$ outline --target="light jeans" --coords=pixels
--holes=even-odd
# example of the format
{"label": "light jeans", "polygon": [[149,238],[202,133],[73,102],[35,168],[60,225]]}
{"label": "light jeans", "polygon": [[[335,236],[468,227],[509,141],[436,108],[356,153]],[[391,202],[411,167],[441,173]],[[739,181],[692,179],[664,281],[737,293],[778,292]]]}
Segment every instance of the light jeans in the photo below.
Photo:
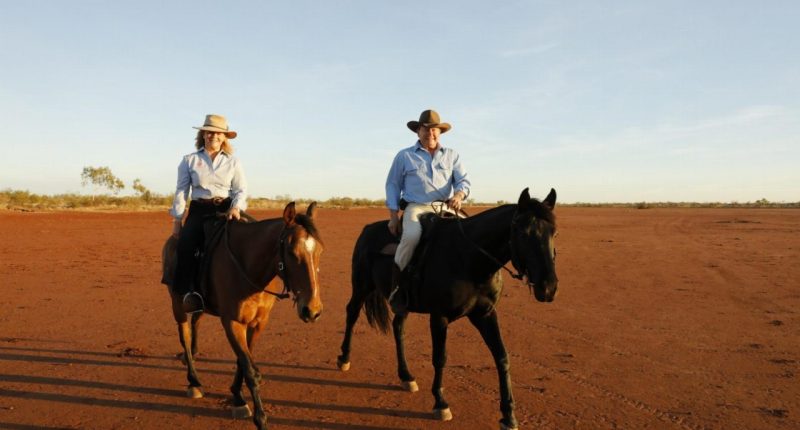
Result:
{"label": "light jeans", "polygon": [[420,216],[426,213],[430,213],[435,211],[430,204],[409,203],[403,214],[402,234],[400,242],[396,250],[394,260],[401,270],[405,269],[412,258],[415,249],[420,240],[422,232],[422,227],[419,220]]}

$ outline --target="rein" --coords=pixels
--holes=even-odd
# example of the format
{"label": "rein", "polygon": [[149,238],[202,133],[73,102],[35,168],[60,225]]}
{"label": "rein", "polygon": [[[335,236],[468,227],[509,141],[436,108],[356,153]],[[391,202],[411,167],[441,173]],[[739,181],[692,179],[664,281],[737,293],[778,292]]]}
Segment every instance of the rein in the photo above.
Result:
{"label": "rein", "polygon": [[[288,274],[283,259],[285,252],[285,233],[286,229],[285,226],[281,232],[279,244],[279,254],[278,271],[283,275],[284,287],[282,292],[278,293],[265,289],[265,286],[259,286],[249,278],[241,264],[231,250],[229,242],[228,222],[226,222],[224,226],[224,240],[227,252],[232,261],[239,272],[241,277],[253,288],[267,293],[273,295],[279,299],[284,299],[290,297],[288,285]],[[265,283],[261,282],[262,285]]]}
{"label": "rein", "polygon": [[[503,269],[507,271],[512,278],[522,280],[524,275],[518,271],[516,274],[508,268],[507,268],[505,264],[501,262],[495,257],[469,238],[466,233],[461,222],[461,213],[466,217],[470,216],[462,209],[459,209],[460,214],[455,214],[456,222],[463,237],[475,248]],[[445,217],[441,214],[444,212],[442,208],[437,209],[434,204],[441,201],[436,201],[431,204],[437,217],[444,219]],[[509,246],[513,249],[511,246],[511,236],[509,239]]]}

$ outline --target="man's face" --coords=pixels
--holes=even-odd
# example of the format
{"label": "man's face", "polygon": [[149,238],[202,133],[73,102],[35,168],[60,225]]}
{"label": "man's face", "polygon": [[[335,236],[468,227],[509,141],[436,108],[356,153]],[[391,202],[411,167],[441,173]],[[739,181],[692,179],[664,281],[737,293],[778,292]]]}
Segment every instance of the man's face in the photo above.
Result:
{"label": "man's face", "polygon": [[438,147],[439,143],[440,129],[438,128],[430,128],[426,126],[422,125],[418,129],[417,134],[422,146],[428,149],[434,149]]}

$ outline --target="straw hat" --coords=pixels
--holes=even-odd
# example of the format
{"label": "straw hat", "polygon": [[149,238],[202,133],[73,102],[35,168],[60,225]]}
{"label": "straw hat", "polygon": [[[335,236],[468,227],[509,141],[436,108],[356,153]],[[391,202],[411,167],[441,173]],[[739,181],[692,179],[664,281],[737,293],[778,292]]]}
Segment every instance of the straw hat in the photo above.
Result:
{"label": "straw hat", "polygon": [[237,136],[237,132],[229,130],[228,124],[226,118],[220,115],[210,114],[205,117],[204,125],[200,127],[193,127],[193,128],[204,131],[223,132],[229,139],[233,139]]}
{"label": "straw hat", "polygon": [[426,110],[421,113],[418,121],[409,121],[407,125],[409,129],[416,133],[421,125],[431,128],[438,128],[442,134],[452,129],[450,123],[441,123],[439,114],[433,110]]}

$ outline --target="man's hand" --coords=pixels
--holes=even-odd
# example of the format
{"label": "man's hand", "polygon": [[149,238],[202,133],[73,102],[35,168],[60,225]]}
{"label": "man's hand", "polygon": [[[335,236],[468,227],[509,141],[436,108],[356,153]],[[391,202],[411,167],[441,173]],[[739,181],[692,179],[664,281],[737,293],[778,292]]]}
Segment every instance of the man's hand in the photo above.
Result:
{"label": "man's hand", "polygon": [[227,218],[228,220],[232,220],[234,219],[238,221],[239,219],[240,221],[240,210],[237,208],[233,208],[232,206],[227,212]]}
{"label": "man's hand", "polygon": [[390,216],[389,222],[388,224],[388,228],[392,235],[397,237],[400,232],[399,226],[400,227],[399,217],[398,212],[400,211],[389,210]]}
{"label": "man's hand", "polygon": [[448,199],[446,203],[448,208],[452,209],[457,212],[461,209],[462,203],[465,196],[463,192],[458,191],[449,199]]}

